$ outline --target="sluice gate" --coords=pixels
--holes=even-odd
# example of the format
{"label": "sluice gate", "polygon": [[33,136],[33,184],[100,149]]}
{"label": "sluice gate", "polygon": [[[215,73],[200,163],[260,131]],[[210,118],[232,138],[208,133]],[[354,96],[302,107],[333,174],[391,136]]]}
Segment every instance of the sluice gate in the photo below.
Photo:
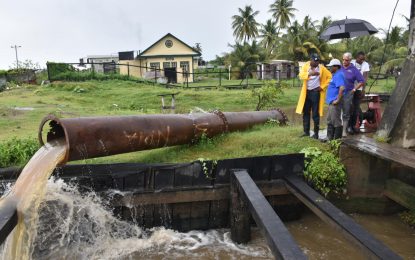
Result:
{"label": "sluice gate", "polygon": [[[146,228],[161,226],[181,231],[202,230],[217,228],[231,228],[231,237],[237,242],[249,242],[251,224],[255,222],[264,235],[275,257],[285,259],[302,259],[306,257],[288,231],[282,221],[299,218],[306,205],[321,218],[339,230],[368,257],[375,259],[399,259],[401,258],[362,228],[344,213],[339,210],[309,187],[300,177],[304,167],[304,159],[303,154],[280,155],[244,158],[174,164],[137,164],[69,165],[57,168],[53,173],[68,182],[77,184],[80,190],[97,192],[107,199],[115,214],[121,219],[133,221]],[[0,237],[5,238],[14,226],[13,217],[0,211]],[[0,172],[3,182],[17,176],[11,170]],[[110,193],[114,189],[121,192]]]}

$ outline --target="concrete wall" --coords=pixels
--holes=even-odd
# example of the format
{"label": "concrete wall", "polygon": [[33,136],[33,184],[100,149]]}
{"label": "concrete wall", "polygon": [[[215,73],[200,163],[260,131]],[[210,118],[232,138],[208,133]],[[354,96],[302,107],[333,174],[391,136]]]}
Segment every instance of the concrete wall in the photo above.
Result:
{"label": "concrete wall", "polygon": [[413,149],[415,146],[415,102],[415,57],[411,56],[406,59],[401,75],[398,79],[397,85],[391,96],[383,114],[380,126],[377,133],[380,136],[390,140],[391,144],[400,147]]}

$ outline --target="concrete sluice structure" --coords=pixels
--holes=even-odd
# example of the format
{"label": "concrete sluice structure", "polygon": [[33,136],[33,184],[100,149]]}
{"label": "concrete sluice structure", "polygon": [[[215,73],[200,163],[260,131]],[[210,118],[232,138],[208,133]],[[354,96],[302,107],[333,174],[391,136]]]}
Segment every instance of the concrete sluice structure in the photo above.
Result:
{"label": "concrete sluice structure", "polygon": [[[113,209],[116,216],[124,220],[133,221],[141,226],[148,228],[163,226],[180,231],[201,230],[230,227],[230,194],[230,169],[237,168],[249,169],[252,177],[263,191],[269,202],[280,216],[285,220],[296,219],[300,217],[304,207],[286,188],[281,178],[284,173],[301,174],[303,169],[303,154],[293,154],[289,155],[282,155],[246,158],[220,160],[214,163],[210,161],[173,164],[142,164],[138,163],[118,164],[68,165],[56,168],[53,174],[63,180],[77,185],[81,191],[93,190],[105,198],[108,190],[120,190],[108,203]],[[0,172],[1,179],[6,182],[16,178],[17,169]]]}

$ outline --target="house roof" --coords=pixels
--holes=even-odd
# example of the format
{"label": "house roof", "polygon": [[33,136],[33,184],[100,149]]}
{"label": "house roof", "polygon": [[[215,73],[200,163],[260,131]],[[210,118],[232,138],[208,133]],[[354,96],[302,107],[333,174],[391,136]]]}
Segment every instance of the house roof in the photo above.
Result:
{"label": "house roof", "polygon": [[[196,53],[197,54],[189,55],[185,55],[188,56],[201,56],[201,53],[192,47],[182,41],[181,40],[170,33],[167,33],[166,35],[162,37],[138,55],[137,54],[137,58],[142,57],[161,56],[173,56],[171,55],[145,55],[145,53],[153,47],[164,39],[164,38],[169,37],[173,38],[187,47]],[[180,54],[179,56],[181,56]]]}

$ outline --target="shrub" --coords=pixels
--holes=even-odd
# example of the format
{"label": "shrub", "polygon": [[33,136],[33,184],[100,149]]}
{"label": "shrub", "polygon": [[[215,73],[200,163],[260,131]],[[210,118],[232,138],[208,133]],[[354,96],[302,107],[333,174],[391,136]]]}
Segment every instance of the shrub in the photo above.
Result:
{"label": "shrub", "polygon": [[257,103],[256,108],[257,111],[261,110],[265,108],[275,107],[278,99],[282,97],[284,94],[284,90],[287,86],[286,84],[272,80],[270,81],[265,81],[265,84],[260,88],[256,88],[252,89],[251,96],[257,99]]}
{"label": "shrub", "polygon": [[19,139],[15,137],[10,140],[0,143],[0,167],[21,166],[27,163],[29,160],[35,153],[39,149],[39,145],[35,138],[29,138]]}
{"label": "shrub", "polygon": [[405,211],[399,214],[399,215],[403,222],[404,222],[413,228],[415,228],[415,210],[411,210],[409,211]]}
{"label": "shrub", "polygon": [[304,148],[301,152],[305,154],[306,160],[306,165],[305,169],[304,174],[305,179],[318,191],[326,197],[329,193],[334,193],[339,194],[343,193],[347,181],[345,169],[342,163],[340,162],[338,157],[332,152],[322,151],[315,147],[307,147],[309,148]]}

